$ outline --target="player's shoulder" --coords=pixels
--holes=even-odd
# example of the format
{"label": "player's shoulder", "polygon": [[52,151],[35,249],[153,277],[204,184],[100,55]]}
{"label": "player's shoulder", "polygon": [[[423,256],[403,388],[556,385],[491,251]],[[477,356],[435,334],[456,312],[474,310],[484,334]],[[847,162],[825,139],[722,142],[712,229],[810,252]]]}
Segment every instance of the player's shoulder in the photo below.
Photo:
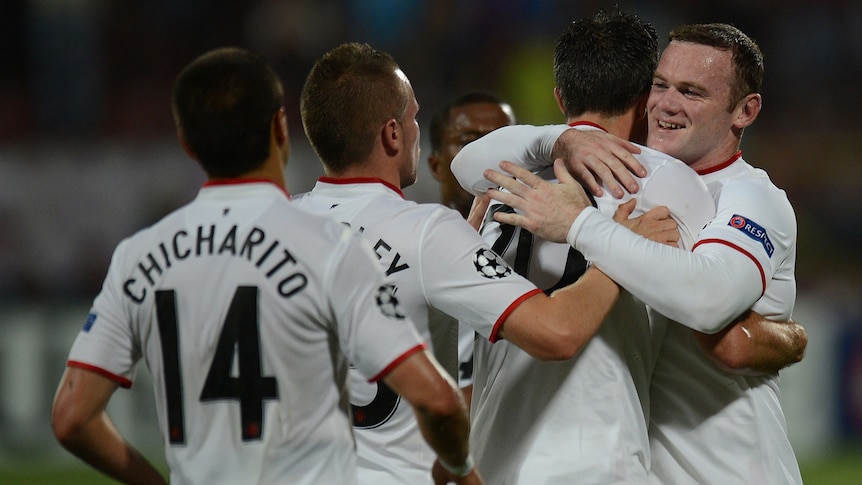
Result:
{"label": "player's shoulder", "polygon": [[778,203],[790,205],[785,191],[777,186],[771,179],[768,173],[764,170],[753,166],[740,159],[740,165],[732,172],[727,176],[724,179],[721,191],[724,194],[733,194],[737,196],[742,196],[757,197],[772,200]]}
{"label": "player's shoulder", "polygon": [[649,173],[654,169],[661,167],[673,170],[677,170],[685,168],[688,172],[695,172],[683,162],[669,155],[654,149],[640,145],[635,145],[642,149],[640,153],[633,156],[646,168]]}
{"label": "player's shoulder", "polygon": [[435,202],[427,202],[421,203],[413,201],[401,199],[397,201],[389,201],[389,215],[392,221],[400,221],[400,223],[409,225],[406,221],[412,220],[420,224],[434,224],[448,220],[463,220],[459,212]]}

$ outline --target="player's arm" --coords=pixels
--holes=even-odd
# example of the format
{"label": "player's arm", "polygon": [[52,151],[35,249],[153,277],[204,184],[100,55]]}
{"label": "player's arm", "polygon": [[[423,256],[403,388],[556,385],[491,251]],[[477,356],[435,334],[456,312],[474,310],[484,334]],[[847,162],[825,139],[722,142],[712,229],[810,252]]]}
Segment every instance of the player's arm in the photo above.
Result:
{"label": "player's arm", "polygon": [[109,400],[118,386],[116,382],[92,371],[73,367],[67,367],[56,393],[51,414],[51,423],[53,432],[63,447],[93,467],[125,484],[167,484],[167,482],[155,468],[134,448],[124,440],[107,415],[106,408]]}
{"label": "player's arm", "polygon": [[693,253],[642,238],[598,212],[589,204],[582,187],[565,170],[560,160],[555,165],[555,173],[560,180],[560,184],[549,183],[524,170],[505,162],[500,164],[502,169],[518,178],[512,178],[491,170],[485,172],[488,178],[509,191],[489,190],[489,196],[517,209],[518,213],[495,213],[495,219],[501,223],[516,225],[550,241],[567,242],[581,252],[611,278],[661,314],[695,330],[707,333],[716,333],[753,305],[764,291],[764,277],[759,266],[738,250],[724,244],[704,244]]}
{"label": "player's arm", "polygon": [[479,231],[484,219],[491,200],[486,194],[481,194],[474,197],[474,200],[467,218],[467,222],[476,230]]}
{"label": "player's arm", "polygon": [[740,375],[765,375],[777,373],[781,369],[802,360],[808,340],[804,327],[793,321],[781,322],[767,319],[754,311],[748,311],[719,333],[714,334],[694,333],[701,346],[718,366],[727,372]]}
{"label": "player's arm", "polygon": [[553,292],[550,296],[537,292],[515,308],[504,321],[499,331],[499,336],[515,344],[538,360],[565,360],[574,357],[589,341],[598,330],[619,296],[620,290],[616,283],[595,267],[591,267],[575,283]]}
{"label": "player's arm", "polygon": [[[620,290],[617,284],[597,268],[591,267],[574,283],[556,291],[549,296],[538,294],[531,297],[515,309],[504,322],[500,331],[500,336],[512,342],[540,360],[563,360],[575,356],[584,347],[600,328],[610,310],[618,298]],[[614,218],[644,237],[667,244],[674,244],[679,235],[676,222],[670,218],[666,207],[657,208],[637,218],[628,219],[635,205],[634,199],[618,207]]]}
{"label": "player's arm", "polygon": [[602,183],[617,197],[623,196],[623,186],[631,193],[637,192],[638,184],[632,174],[645,175],[645,168],[631,155],[640,151],[635,145],[599,130],[584,131],[571,128],[567,125],[552,125],[542,126],[517,125],[502,127],[468,144],[457,154],[452,163],[452,172],[465,190],[477,195],[495,186],[483,177],[485,169],[495,169],[500,161],[509,161],[520,167],[533,172],[552,165],[554,160],[564,155],[575,177],[597,196],[603,194]]}
{"label": "player's arm", "polygon": [[469,454],[469,415],[464,401],[454,381],[430,356],[427,351],[413,353],[390,371],[383,379],[387,385],[411,404],[415,412],[420,429],[425,439],[437,454],[439,471],[435,469],[435,480],[439,483],[448,483],[436,475],[445,473],[448,480],[460,484],[473,485],[482,483],[479,473],[472,465],[472,459]]}

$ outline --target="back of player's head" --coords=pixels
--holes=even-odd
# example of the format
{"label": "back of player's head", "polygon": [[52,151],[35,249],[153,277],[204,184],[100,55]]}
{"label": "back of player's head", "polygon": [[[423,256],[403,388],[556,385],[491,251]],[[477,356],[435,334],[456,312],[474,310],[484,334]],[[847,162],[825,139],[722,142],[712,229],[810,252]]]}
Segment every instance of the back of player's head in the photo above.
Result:
{"label": "back of player's head", "polygon": [[283,91],[277,75],[259,56],[240,48],[220,48],[204,54],[194,60],[178,75],[173,90],[172,107],[176,123],[187,145],[209,176],[215,178],[228,178],[240,176],[261,166],[269,155],[272,117],[283,105]]}
{"label": "back of player's head", "polygon": [[764,61],[762,53],[759,47],[755,42],[739,29],[728,24],[718,23],[710,24],[693,24],[680,26],[672,30],[669,35],[669,41],[688,42],[710,46],[718,49],[731,51],[734,74],[734,84],[731,88],[731,97],[728,109],[732,110],[738,102],[748,94],[757,93],[761,90],[764,73]]}
{"label": "back of player's head", "polygon": [[303,87],[300,102],[301,117],[307,138],[324,165],[332,171],[339,172],[352,164],[364,162],[371,153],[377,135],[381,127],[390,119],[401,120],[407,108],[409,100],[409,91],[397,72],[399,68],[394,59],[387,53],[377,50],[366,44],[348,43],[339,46],[325,54],[312,68]]}
{"label": "back of player's head", "polygon": [[[479,91],[474,91],[459,96],[443,106],[432,115],[429,128],[430,144],[432,153],[437,153],[442,148],[443,140],[443,134],[451,121],[450,116],[452,110],[464,106],[476,104],[495,104],[508,107],[511,110],[507,103],[498,97],[491,94]],[[513,125],[516,121],[512,119]]]}
{"label": "back of player's head", "polygon": [[555,49],[554,64],[555,81],[562,98],[562,103],[567,117],[579,116],[587,111],[613,116],[622,114],[634,105],[650,88],[658,57],[658,37],[652,25],[640,19],[636,15],[618,11],[610,13],[600,10],[592,16],[573,21],[559,38]]}

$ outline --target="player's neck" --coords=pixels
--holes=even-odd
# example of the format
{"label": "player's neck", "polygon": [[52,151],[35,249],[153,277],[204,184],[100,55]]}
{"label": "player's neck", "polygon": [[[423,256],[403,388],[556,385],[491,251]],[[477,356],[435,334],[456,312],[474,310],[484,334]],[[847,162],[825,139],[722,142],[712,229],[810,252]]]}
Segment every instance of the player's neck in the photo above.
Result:
{"label": "player's neck", "polygon": [[286,191],[286,183],[285,178],[284,163],[275,156],[271,156],[262,166],[250,172],[243,174],[240,178],[254,179],[259,180],[267,180],[272,182]]}
{"label": "player's neck", "polygon": [[326,175],[331,178],[342,179],[380,179],[390,184],[395,187],[401,187],[400,176],[397,165],[389,159],[384,160],[371,158],[362,163],[357,163],[347,167],[343,171],[335,172],[330,170],[326,170]]}
{"label": "player's neck", "polygon": [[617,116],[609,116],[605,114],[594,112],[587,112],[575,117],[570,117],[567,121],[568,124],[581,122],[585,122],[597,125],[603,128],[610,134],[628,140],[632,136],[634,124],[636,120],[634,110],[632,109],[621,115]]}

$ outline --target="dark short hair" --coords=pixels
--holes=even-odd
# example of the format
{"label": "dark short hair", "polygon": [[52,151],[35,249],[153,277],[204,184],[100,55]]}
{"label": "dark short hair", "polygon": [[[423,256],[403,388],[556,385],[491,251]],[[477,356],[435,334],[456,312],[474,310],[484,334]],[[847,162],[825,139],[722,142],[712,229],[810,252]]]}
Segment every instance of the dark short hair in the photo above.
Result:
{"label": "dark short hair", "polygon": [[468,105],[488,103],[490,104],[505,105],[509,104],[500,98],[491,94],[479,91],[474,91],[462,95],[454,99],[443,106],[435,112],[430,121],[429,130],[431,152],[436,153],[441,149],[443,142],[443,134],[450,120],[451,111],[456,108]]}
{"label": "dark short hair", "polygon": [[272,115],[283,105],[283,90],[277,75],[259,56],[243,49],[227,47],[207,52],[194,60],[178,75],[173,88],[172,105],[175,120],[188,146],[209,176],[215,178],[229,178],[236,177],[260,167],[269,156]]}
{"label": "dark short hair", "polygon": [[600,10],[592,16],[573,21],[557,40],[554,58],[555,81],[561,95],[563,107],[567,117],[579,116],[585,112],[596,112],[612,116],[622,114],[649,91],[658,59],[658,37],[652,25],[633,14],[616,11],[611,13]]}
{"label": "dark short hair", "polygon": [[749,94],[760,92],[764,74],[764,62],[763,55],[759,47],[753,40],[740,30],[732,25],[721,23],[712,23],[708,24],[692,24],[676,27],[669,33],[669,41],[687,42],[710,46],[723,50],[730,50],[732,54],[732,62],[734,74],[734,81],[731,87],[730,103],[728,109],[732,110],[740,100]]}
{"label": "dark short hair", "polygon": [[379,128],[389,119],[400,120],[406,111],[410,96],[396,72],[400,68],[390,54],[372,48],[369,44],[348,43],[341,45],[330,51],[317,61],[311,70],[302,89],[300,107],[303,125],[307,138],[323,164],[329,169],[338,172],[353,164],[364,162],[370,154]]}

